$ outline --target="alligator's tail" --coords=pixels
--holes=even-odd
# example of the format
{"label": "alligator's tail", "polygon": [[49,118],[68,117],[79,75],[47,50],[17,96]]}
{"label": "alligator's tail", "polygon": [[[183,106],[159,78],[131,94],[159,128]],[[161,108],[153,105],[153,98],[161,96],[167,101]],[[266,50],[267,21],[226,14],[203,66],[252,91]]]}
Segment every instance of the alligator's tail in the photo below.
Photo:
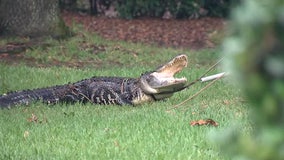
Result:
{"label": "alligator's tail", "polygon": [[18,105],[22,105],[26,104],[27,105],[35,101],[42,101],[48,103],[57,103],[60,99],[60,95],[64,93],[65,90],[66,92],[66,86],[55,86],[57,87],[44,88],[40,89],[28,90],[21,91],[8,93],[9,94],[0,95],[0,108],[7,108]]}

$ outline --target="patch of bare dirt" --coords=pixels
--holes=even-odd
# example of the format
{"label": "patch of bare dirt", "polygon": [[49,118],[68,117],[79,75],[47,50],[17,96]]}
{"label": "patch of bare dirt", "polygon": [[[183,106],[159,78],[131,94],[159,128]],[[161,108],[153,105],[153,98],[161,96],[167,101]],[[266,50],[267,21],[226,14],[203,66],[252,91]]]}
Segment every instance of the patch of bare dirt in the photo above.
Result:
{"label": "patch of bare dirt", "polygon": [[209,18],[177,20],[173,19],[169,20],[165,20],[156,18],[142,18],[138,19],[128,20],[117,18],[113,19],[102,16],[96,16],[84,15],[76,13],[68,12],[63,12],[62,14],[65,21],[67,25],[71,25],[75,22],[81,24],[89,31],[94,32],[107,39],[112,40],[121,40],[135,42],[139,42],[169,47],[186,48],[195,49],[210,48],[215,47],[215,43],[210,37],[210,35],[223,29],[225,23],[223,19],[219,18]]}

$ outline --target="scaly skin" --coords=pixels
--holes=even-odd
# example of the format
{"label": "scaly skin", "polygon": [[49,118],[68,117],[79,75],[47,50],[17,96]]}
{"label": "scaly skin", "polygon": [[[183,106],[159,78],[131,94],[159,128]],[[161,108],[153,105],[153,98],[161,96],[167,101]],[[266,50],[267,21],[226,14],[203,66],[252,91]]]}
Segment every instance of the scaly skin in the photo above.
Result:
{"label": "scaly skin", "polygon": [[173,93],[184,89],[186,85],[186,78],[174,78],[173,75],[183,69],[187,64],[187,55],[178,55],[169,62],[154,71],[143,74],[138,78],[114,77],[94,77],[73,83],[62,85],[45,88],[13,92],[0,96],[0,107],[7,108],[18,105],[27,105],[35,101],[41,101],[48,104],[65,103],[74,103],[79,102],[83,103],[90,102],[96,104],[105,104],[103,105],[112,104],[123,105],[127,104],[131,105],[135,105],[156,100],[159,100],[167,98],[173,95]]}
{"label": "scaly skin", "polygon": [[[6,95],[0,97],[0,107],[6,107],[24,104],[29,104],[34,101],[38,101],[39,100],[49,104],[53,104],[61,102],[71,103],[80,102],[84,103],[89,102],[96,104],[116,104],[120,105],[129,104],[134,104],[134,100],[141,98],[145,95],[139,86],[138,80],[133,78],[102,77],[95,77],[83,80],[75,83],[52,87],[21,91],[10,93]],[[149,101],[151,98],[149,95]]]}

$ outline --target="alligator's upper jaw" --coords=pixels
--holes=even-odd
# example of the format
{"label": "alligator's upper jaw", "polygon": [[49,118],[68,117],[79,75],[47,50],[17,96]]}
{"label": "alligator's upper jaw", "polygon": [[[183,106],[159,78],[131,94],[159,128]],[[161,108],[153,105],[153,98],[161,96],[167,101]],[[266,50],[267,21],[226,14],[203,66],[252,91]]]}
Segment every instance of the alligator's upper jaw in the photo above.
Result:
{"label": "alligator's upper jaw", "polygon": [[141,78],[141,86],[144,92],[149,94],[166,93],[171,93],[182,90],[186,84],[187,80],[186,78],[175,78],[174,75],[179,72],[184,68],[186,67],[188,63],[187,56],[184,54],[175,57],[167,63],[159,67],[154,71],[148,74],[142,75]]}

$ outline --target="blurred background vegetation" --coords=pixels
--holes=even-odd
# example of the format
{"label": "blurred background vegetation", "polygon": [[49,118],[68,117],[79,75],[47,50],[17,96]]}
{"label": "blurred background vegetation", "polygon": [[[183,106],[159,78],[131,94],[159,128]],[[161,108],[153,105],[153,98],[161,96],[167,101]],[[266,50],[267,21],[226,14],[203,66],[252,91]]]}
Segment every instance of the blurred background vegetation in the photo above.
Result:
{"label": "blurred background vegetation", "polygon": [[230,36],[224,40],[223,51],[228,58],[226,64],[226,68],[230,68],[242,86],[244,93],[247,97],[248,101],[252,103],[251,118],[253,126],[253,133],[249,134],[239,133],[237,128],[232,127],[220,134],[225,135],[217,141],[223,146],[221,149],[228,152],[231,158],[236,159],[279,160],[284,158],[284,29],[284,0],[278,0],[270,1],[262,0],[252,0],[246,1],[240,6],[234,10],[229,28]]}

